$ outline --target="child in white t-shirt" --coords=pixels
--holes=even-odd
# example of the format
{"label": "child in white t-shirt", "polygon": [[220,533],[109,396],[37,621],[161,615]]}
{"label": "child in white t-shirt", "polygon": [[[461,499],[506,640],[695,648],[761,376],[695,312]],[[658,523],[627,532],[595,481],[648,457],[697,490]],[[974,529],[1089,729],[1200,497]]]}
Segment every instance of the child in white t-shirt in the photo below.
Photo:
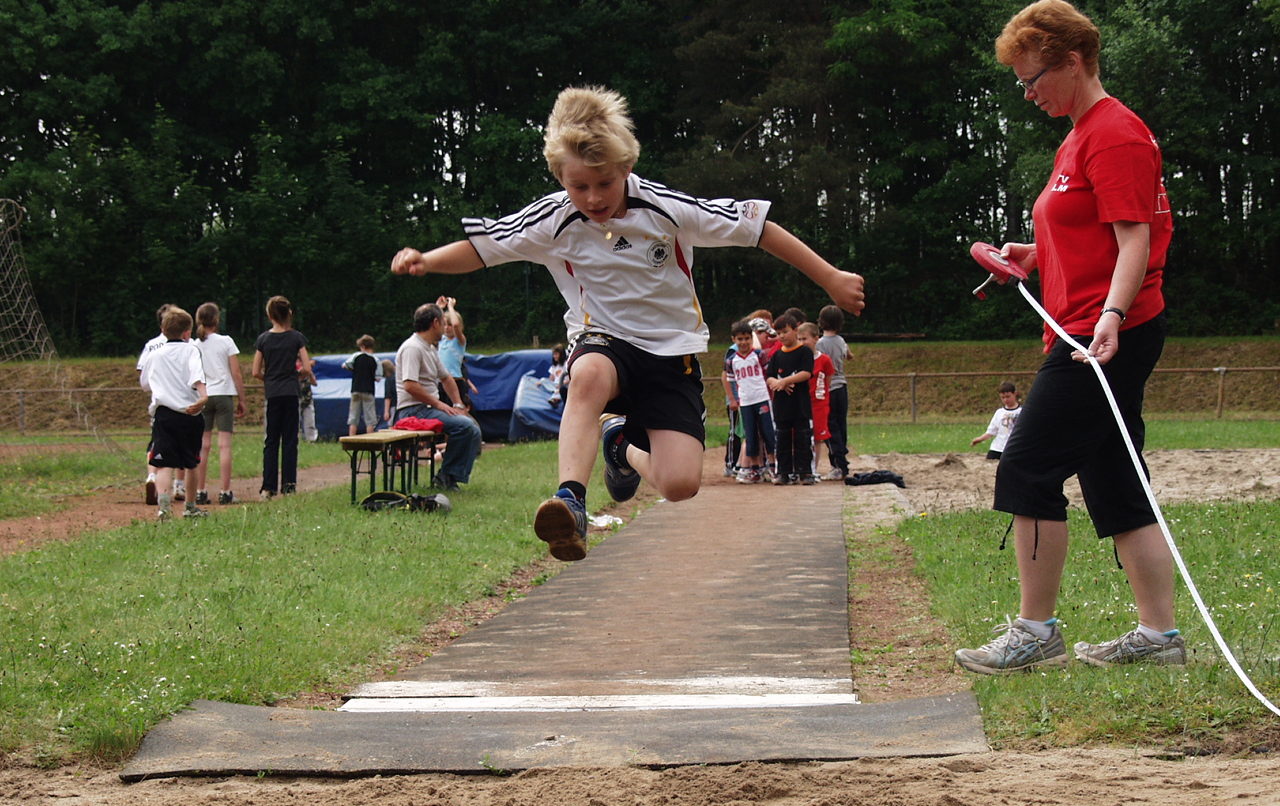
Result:
{"label": "child in white t-shirt", "polygon": [[[726,361],[726,369],[731,373],[733,397],[729,404],[741,417],[745,443],[743,466],[738,472],[736,480],[744,484],[760,483],[763,479],[762,456],[775,454],[776,442],[770,406],[770,396],[765,377],[765,366],[761,350],[753,348],[753,328],[746,320],[735,322],[731,329],[735,347]],[[763,455],[759,444],[763,438]]]}
{"label": "child in white t-shirt", "polygon": [[987,460],[999,460],[1021,412],[1021,406],[1015,386],[1012,382],[1004,382],[999,386],[998,391],[1002,406],[994,414],[985,432],[971,440],[971,445],[976,445],[988,439],[995,438],[986,456]]}
{"label": "child in white t-shirt", "polygon": [[196,505],[208,505],[210,501],[206,487],[213,432],[217,431],[220,466],[218,504],[233,504],[234,497],[231,487],[232,465],[232,445],[235,420],[245,416],[244,387],[241,368],[238,358],[239,350],[232,338],[218,332],[220,324],[220,309],[216,303],[206,302],[197,309],[196,316],[197,327],[195,344],[202,357],[209,400],[203,412],[204,430],[200,453],[200,464],[196,471]]}
{"label": "child in white t-shirt", "polygon": [[[192,326],[192,316],[181,308],[171,305],[162,317],[162,332],[167,341],[146,356],[141,363],[140,385],[151,393],[152,436],[148,463],[157,469],[159,520],[170,519],[173,496],[169,488],[175,469],[193,469],[198,466],[204,423],[201,414],[207,402],[206,386],[200,353],[197,347],[189,342]],[[188,497],[183,517],[205,515]]]}

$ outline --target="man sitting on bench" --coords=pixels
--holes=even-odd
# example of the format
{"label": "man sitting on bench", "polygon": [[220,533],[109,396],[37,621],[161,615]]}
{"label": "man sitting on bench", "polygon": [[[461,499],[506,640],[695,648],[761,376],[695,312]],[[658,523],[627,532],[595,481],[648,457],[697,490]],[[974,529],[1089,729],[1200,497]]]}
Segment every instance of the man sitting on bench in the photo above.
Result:
{"label": "man sitting on bench", "polygon": [[414,313],[414,333],[403,342],[396,355],[396,395],[398,404],[392,422],[408,417],[434,418],[443,422],[448,444],[441,467],[432,485],[445,490],[457,490],[458,486],[469,481],[472,468],[481,448],[481,432],[477,423],[462,409],[444,403],[439,394],[442,388],[452,401],[460,399],[455,381],[445,369],[436,349],[444,329],[443,311],[436,304],[423,304]]}

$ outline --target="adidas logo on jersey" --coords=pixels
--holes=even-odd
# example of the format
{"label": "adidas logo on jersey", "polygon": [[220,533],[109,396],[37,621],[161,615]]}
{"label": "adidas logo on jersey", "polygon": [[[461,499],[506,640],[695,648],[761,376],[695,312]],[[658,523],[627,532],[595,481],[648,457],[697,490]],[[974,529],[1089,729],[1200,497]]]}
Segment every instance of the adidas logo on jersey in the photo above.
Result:
{"label": "adidas logo on jersey", "polygon": [[619,236],[618,240],[611,250],[616,253],[624,250],[633,248],[631,244],[626,239],[624,236]]}

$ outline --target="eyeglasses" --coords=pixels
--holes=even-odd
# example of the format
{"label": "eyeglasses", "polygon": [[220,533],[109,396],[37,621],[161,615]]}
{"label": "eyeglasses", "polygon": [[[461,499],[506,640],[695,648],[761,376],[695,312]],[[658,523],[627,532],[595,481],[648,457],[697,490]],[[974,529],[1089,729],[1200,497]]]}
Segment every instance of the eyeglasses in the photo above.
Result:
{"label": "eyeglasses", "polygon": [[1015,86],[1024,91],[1029,91],[1033,90],[1035,84],[1051,67],[1045,67],[1029,79],[1015,79]]}

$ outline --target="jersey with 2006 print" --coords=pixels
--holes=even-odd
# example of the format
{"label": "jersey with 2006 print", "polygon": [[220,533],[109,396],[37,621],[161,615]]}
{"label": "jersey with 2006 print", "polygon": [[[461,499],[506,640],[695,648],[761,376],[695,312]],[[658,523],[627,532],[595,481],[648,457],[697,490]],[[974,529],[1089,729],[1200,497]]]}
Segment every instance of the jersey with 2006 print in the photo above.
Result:
{"label": "jersey with 2006 print", "polygon": [[694,287],[692,272],[694,247],[755,246],[759,242],[771,203],[764,200],[700,199],[631,174],[627,180],[625,215],[602,225],[593,222],[575,208],[565,192],[552,193],[512,215],[497,219],[463,218],[465,233],[487,267],[521,259],[541,263],[549,269],[568,307],[565,319],[570,339],[586,330],[614,335],[652,354],[668,356],[704,352],[710,337]]}

